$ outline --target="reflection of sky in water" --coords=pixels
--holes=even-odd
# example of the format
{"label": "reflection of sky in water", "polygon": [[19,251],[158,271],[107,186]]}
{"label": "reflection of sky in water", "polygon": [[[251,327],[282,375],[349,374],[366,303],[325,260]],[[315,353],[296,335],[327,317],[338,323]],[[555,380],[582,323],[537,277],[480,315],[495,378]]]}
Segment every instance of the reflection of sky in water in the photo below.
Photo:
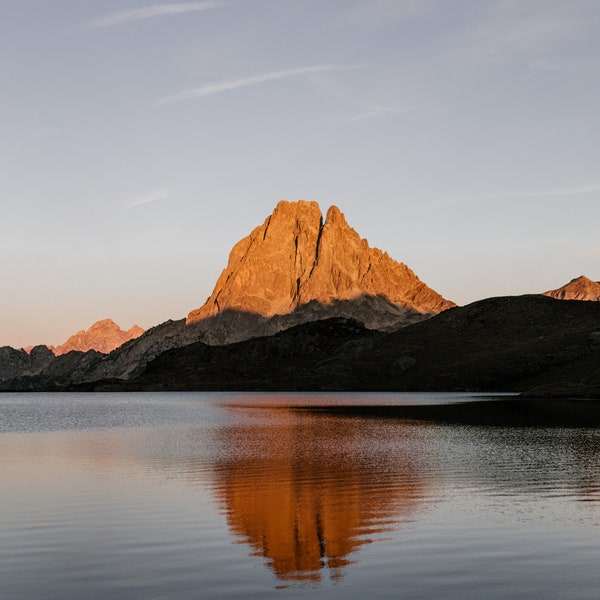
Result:
{"label": "reflection of sky in water", "polygon": [[[600,581],[596,566],[600,557],[600,429],[483,427],[305,413],[267,408],[260,410],[226,407],[232,395],[171,394],[126,402],[125,396],[94,395],[76,398],[75,412],[90,417],[76,429],[57,431],[59,423],[46,422],[46,433],[17,433],[0,435],[0,474],[2,485],[0,520],[0,597],[120,598],[159,597],[206,598],[263,597],[279,593],[308,593],[314,585],[320,597],[397,597],[400,591],[408,597],[495,598],[524,597],[594,598]],[[44,398],[42,411],[27,405],[31,396],[19,396],[25,416],[50,415],[51,398]],[[0,402],[15,416],[17,397],[5,396]],[[59,414],[67,413],[68,398],[58,397]],[[273,588],[293,586],[285,592]]]}
{"label": "reflection of sky in water", "polygon": [[331,406],[400,406],[423,405],[440,405],[487,400],[492,401],[497,398],[501,397],[512,398],[515,394],[458,393],[452,392],[382,392],[378,393],[362,392],[346,393],[342,392],[322,393],[304,392],[268,393],[244,393],[225,393],[220,401],[223,405],[234,407],[248,407]]}

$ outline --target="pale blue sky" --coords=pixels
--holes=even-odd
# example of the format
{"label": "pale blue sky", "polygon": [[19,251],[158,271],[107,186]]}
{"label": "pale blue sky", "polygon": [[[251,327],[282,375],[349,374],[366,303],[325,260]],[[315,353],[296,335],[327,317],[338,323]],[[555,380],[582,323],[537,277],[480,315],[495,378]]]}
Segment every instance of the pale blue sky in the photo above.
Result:
{"label": "pale blue sky", "polygon": [[318,200],[323,210],[336,203],[359,234],[409,266],[429,285],[459,305],[493,295],[533,293],[556,287],[581,274],[600,280],[600,0],[237,0],[153,3],[149,0],[1,0],[0,5],[0,261],[0,345],[56,344],[99,319],[111,317],[126,329],[135,322],[146,328],[199,307],[210,293],[234,243],[263,221],[280,199]]}

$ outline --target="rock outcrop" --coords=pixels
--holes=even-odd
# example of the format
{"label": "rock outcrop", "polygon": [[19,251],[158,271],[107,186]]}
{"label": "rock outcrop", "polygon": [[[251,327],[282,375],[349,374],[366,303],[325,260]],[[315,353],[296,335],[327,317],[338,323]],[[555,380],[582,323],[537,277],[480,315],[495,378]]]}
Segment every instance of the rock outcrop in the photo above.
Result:
{"label": "rock outcrop", "polygon": [[92,350],[105,354],[109,353],[131,339],[135,339],[143,334],[144,330],[136,325],[132,326],[129,330],[125,331],[120,328],[115,322],[110,319],[106,319],[94,323],[89,329],[80,331],[68,338],[66,342],[59,346],[50,348],[58,356],[74,351],[86,352]]}
{"label": "rock outcrop", "polygon": [[20,376],[33,376],[38,374],[44,370],[53,360],[55,356],[51,350],[47,346],[41,345],[26,349],[16,349],[8,346],[0,347],[0,382],[8,380]]}
{"label": "rock outcrop", "polygon": [[142,335],[135,339],[127,342],[99,360],[93,366],[79,381],[85,380],[90,381],[109,377],[127,379],[138,375],[143,372],[148,362],[168,350],[185,346],[200,340],[201,334],[194,325],[186,326],[184,318],[176,321],[169,320],[150,329]]}
{"label": "rock outcrop", "polygon": [[454,305],[422,282],[405,264],[396,262],[386,253],[372,247],[351,228],[338,208],[331,205],[324,221],[318,203],[305,201],[291,202],[281,201],[271,215],[247,237],[238,242],[231,251],[228,264],[218,280],[212,294],[202,307],[189,313],[185,323],[198,325],[203,332],[202,341],[211,344],[229,343],[260,335],[268,335],[303,322],[330,317],[354,318],[370,328],[387,331],[430,317]]}
{"label": "rock outcrop", "polygon": [[573,300],[600,301],[600,282],[593,281],[583,275],[572,280],[567,284],[558,289],[547,291],[544,295],[563,300]]}

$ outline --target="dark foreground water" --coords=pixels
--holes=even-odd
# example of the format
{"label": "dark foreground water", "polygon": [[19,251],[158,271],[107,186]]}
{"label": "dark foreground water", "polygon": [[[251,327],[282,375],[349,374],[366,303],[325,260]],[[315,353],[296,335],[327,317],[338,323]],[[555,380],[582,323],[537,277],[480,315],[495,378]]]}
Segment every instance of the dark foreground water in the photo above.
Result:
{"label": "dark foreground water", "polygon": [[[250,394],[169,393],[165,394],[0,394],[0,599],[185,599],[317,597],[321,598],[596,599],[600,596],[600,429],[586,425],[586,411],[596,405],[577,405],[578,419],[542,418],[537,424],[530,407],[513,409],[513,398],[480,402],[461,395],[394,394],[268,395]],[[380,411],[380,406],[407,406],[393,411]]]}

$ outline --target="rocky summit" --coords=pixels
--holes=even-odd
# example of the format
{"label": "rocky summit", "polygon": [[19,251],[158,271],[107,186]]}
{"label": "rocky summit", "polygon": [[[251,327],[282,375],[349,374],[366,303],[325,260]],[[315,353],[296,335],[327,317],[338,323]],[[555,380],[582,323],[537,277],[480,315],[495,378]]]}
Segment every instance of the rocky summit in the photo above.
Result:
{"label": "rocky summit", "polygon": [[110,319],[106,319],[94,323],[89,329],[79,331],[73,335],[63,344],[59,346],[51,348],[57,356],[65,354],[72,351],[77,351],[86,352],[90,350],[94,350],[106,354],[130,340],[138,337],[145,333],[143,329],[136,325],[125,331],[120,328],[115,322]]}
{"label": "rocky summit", "polygon": [[324,218],[317,202],[298,201],[294,202],[281,201],[264,223],[235,245],[230,254],[228,264],[217,281],[214,291],[202,307],[189,313],[185,323],[197,325],[203,332],[202,341],[213,344],[229,343],[260,335],[268,335],[301,323],[329,317],[343,317],[355,319],[371,329],[389,331],[430,317],[454,305],[421,281],[409,267],[392,259],[387,253],[372,247],[346,221],[344,216],[336,206],[331,206]]}
{"label": "rocky summit", "polygon": [[567,284],[557,289],[548,291],[544,295],[563,300],[577,300],[600,301],[600,282],[593,281],[583,275],[572,280]]}

